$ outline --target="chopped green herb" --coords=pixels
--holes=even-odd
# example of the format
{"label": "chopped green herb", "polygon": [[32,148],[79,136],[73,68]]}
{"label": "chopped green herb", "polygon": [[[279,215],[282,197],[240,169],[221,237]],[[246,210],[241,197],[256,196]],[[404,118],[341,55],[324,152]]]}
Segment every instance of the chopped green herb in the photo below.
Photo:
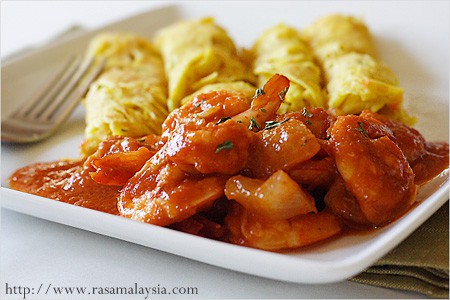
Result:
{"label": "chopped green herb", "polygon": [[256,98],[260,96],[260,95],[264,95],[265,94],[264,87],[260,88],[257,89],[255,94],[253,98]]}
{"label": "chopped green herb", "polygon": [[146,138],[144,137],[137,140],[137,141],[142,143],[146,141]]}
{"label": "chopped green herb", "polygon": [[358,126],[360,127],[354,129],[360,132],[365,136],[369,138],[369,136],[364,127],[364,126],[362,122],[358,122]]}
{"label": "chopped green herb", "polygon": [[215,151],[215,153],[219,153],[222,150],[229,150],[233,149],[234,145],[230,140],[226,140],[225,142],[218,145]]}
{"label": "chopped green herb", "polygon": [[284,102],[286,94],[288,90],[288,87],[285,87],[279,94],[279,96],[282,102],[283,100]]}
{"label": "chopped green herb", "polygon": [[250,121],[249,129],[252,130],[256,128],[258,130],[260,129],[259,125],[256,120],[252,117]]}
{"label": "chopped green herb", "polygon": [[313,114],[307,111],[305,107],[303,107],[302,111],[302,115],[305,117],[311,118],[312,116],[313,118]]}
{"label": "chopped green herb", "polygon": [[267,111],[266,109],[262,108],[260,108],[260,111],[264,113],[268,112]]}
{"label": "chopped green herb", "polygon": [[122,133],[123,132],[127,132],[128,130],[124,128],[121,128]]}
{"label": "chopped green herb", "polygon": [[267,121],[265,126],[265,130],[267,130],[277,127],[290,120],[292,118],[288,118],[283,121],[279,122],[273,121]]}
{"label": "chopped green herb", "polygon": [[313,123],[309,120],[305,120],[305,123],[308,125],[312,125]]}
{"label": "chopped green herb", "polygon": [[205,98],[204,100],[203,98],[199,103],[195,105],[195,108],[199,108],[204,102],[206,102]]}
{"label": "chopped green herb", "polygon": [[220,119],[217,123],[216,121],[216,125],[223,123],[232,118],[230,117],[226,117],[222,118],[220,118]]}

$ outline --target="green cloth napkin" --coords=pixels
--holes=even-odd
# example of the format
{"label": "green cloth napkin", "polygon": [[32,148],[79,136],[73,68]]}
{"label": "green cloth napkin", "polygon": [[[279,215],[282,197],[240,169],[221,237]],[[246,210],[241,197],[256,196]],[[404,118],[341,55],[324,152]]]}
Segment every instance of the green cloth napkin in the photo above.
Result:
{"label": "green cloth napkin", "polygon": [[447,202],[428,220],[423,224],[410,236],[394,249],[372,266],[360,274],[349,280],[360,283],[383,287],[418,292],[424,294],[432,298],[449,298],[449,202]]}

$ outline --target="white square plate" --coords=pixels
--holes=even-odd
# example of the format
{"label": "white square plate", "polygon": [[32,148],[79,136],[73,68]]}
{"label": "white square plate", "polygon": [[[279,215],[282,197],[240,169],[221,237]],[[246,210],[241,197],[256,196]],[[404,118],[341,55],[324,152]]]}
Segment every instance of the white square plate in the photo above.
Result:
{"label": "white square plate", "polygon": [[[90,39],[98,32],[108,30],[118,30],[135,32],[150,37],[155,31],[180,19],[214,16],[217,22],[227,30],[238,46],[249,47],[263,30],[282,21],[300,29],[319,17],[332,12],[341,12],[363,17],[374,35],[382,58],[397,73],[406,92],[408,110],[419,117],[417,127],[428,140],[448,141],[448,82],[449,24],[448,5],[444,2],[281,2],[230,2],[187,2],[150,11],[93,31],[79,33],[75,36],[39,49],[3,64],[2,69],[2,116],[6,116],[37,90],[47,76],[73,52],[82,53]],[[1,170],[2,179],[1,204],[5,208],[150,247],[221,267],[274,279],[303,283],[325,283],[343,280],[361,272],[397,245],[445,203],[448,198],[448,171],[423,187],[418,196],[420,204],[399,220],[381,229],[365,234],[343,236],[321,245],[286,253],[272,253],[219,242],[151,225],[140,223],[123,218],[15,191],[8,188],[8,177],[18,168],[34,162],[79,157],[79,145],[83,138],[84,112],[81,106],[61,130],[45,142],[24,146],[2,145]]]}

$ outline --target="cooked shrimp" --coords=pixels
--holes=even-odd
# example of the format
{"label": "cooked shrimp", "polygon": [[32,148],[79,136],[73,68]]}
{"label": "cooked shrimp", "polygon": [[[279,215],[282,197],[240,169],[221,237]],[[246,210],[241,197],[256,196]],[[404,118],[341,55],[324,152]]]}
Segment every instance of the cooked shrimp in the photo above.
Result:
{"label": "cooked shrimp", "polygon": [[89,156],[84,163],[84,167],[94,181],[101,184],[122,186],[144,165],[146,161],[160,149],[163,145],[159,136],[153,135],[150,135],[137,139],[129,137],[116,136],[112,136],[101,142],[96,152]]}
{"label": "cooked shrimp", "polygon": [[[132,177],[123,188],[118,201],[118,208],[122,215],[133,219],[164,226],[187,219],[196,213],[211,206],[215,200],[223,196],[226,178],[240,171],[248,159],[251,141],[254,134],[243,120],[249,115],[263,122],[275,113],[281,102],[279,93],[287,90],[285,77],[279,75],[274,77],[265,85],[265,93],[261,93],[253,99],[250,106],[248,100],[242,99],[240,94],[223,91],[198,95],[189,103],[171,113],[164,124],[163,139],[166,143],[157,153],[148,160],[141,170]],[[255,115],[255,109],[264,115]]]}
{"label": "cooked shrimp", "polygon": [[266,121],[275,117],[277,111],[282,102],[289,87],[289,80],[284,76],[276,74],[258,91],[253,99],[249,99],[242,93],[235,91],[227,91],[221,90],[200,94],[194,97],[181,108],[173,111],[167,118],[163,124],[163,138],[167,138],[174,129],[180,124],[195,124],[199,126],[203,126],[209,123],[221,123],[231,119],[247,127],[255,129],[263,128]]}
{"label": "cooked shrimp", "polygon": [[[173,163],[169,162],[160,164],[147,164],[144,168],[128,181],[121,192],[118,203],[119,211],[121,215],[132,219],[157,225],[166,226],[187,219],[198,212],[210,207],[215,199],[222,197],[226,178],[218,176],[193,175],[185,172]],[[152,158],[148,161],[156,160]]]}
{"label": "cooked shrimp", "polygon": [[252,132],[245,126],[232,120],[220,124],[210,123],[205,126],[193,129],[188,124],[181,124],[172,133],[165,146],[166,154],[170,160],[185,168],[186,171],[190,167],[191,172],[199,172],[205,174],[210,174],[214,173],[223,174],[235,174],[244,167],[248,159],[251,141],[254,137]]}
{"label": "cooked shrimp", "polygon": [[192,98],[192,100],[185,104],[182,108],[172,111],[166,119],[162,126],[163,130],[162,138],[167,139],[174,130],[181,124],[192,124],[192,126],[204,126],[209,123],[221,123],[246,110],[250,109],[251,99],[249,99],[239,92],[233,91],[229,91],[219,90],[221,91],[216,91],[200,94]]}
{"label": "cooked shrimp", "polygon": [[372,225],[365,216],[355,196],[348,191],[345,185],[345,181],[339,175],[328,190],[327,194],[325,196],[324,201],[329,209],[331,209],[332,212],[346,220],[350,221],[354,223],[366,225]]}
{"label": "cooked shrimp", "polygon": [[396,121],[390,119],[386,117],[368,110],[365,110],[359,115],[367,119],[373,118],[381,122],[389,128],[392,132],[391,138],[399,147],[407,158],[408,162],[412,162],[418,158],[426,152],[425,147],[425,140],[423,136],[415,129],[410,127],[403,123]]}
{"label": "cooked shrimp", "polygon": [[288,79],[282,75],[276,74],[269,79],[262,89],[258,89],[257,93],[251,104],[251,108],[232,117],[234,120],[243,124],[253,129],[257,130],[264,127],[265,122],[276,116],[276,112],[284,100],[290,84]]}
{"label": "cooked shrimp", "polygon": [[309,245],[329,238],[338,234],[342,230],[342,226],[338,218],[333,214],[325,210],[317,213],[302,214],[289,219],[279,220],[274,220],[262,217],[249,211],[239,204],[235,203],[226,218],[226,223],[230,231],[230,242],[241,245],[267,250],[277,250],[297,248]]}
{"label": "cooked shrimp", "polygon": [[279,169],[287,170],[311,158],[318,153],[321,147],[317,139],[307,127],[301,121],[294,119],[286,119],[285,121],[273,124],[277,125],[270,129],[261,131],[257,133],[257,138],[252,144],[252,154],[249,158],[246,168],[246,171],[251,177],[262,178],[269,176]]}
{"label": "cooked shrimp", "polygon": [[335,160],[331,157],[328,156],[321,159],[312,159],[308,160],[292,169],[288,172],[290,177],[294,180],[300,185],[303,186],[309,190],[313,190],[318,188],[323,190],[327,190],[334,180],[337,170],[334,161]]}
{"label": "cooked shrimp", "polygon": [[334,156],[337,168],[345,182],[346,188],[355,196],[364,215],[369,222],[374,225],[381,225],[394,219],[402,213],[413,203],[416,192],[416,186],[414,182],[414,174],[406,158],[398,146],[388,136],[390,130],[376,119],[367,119],[359,116],[349,115],[338,117],[331,130],[331,142],[333,146]]}
{"label": "cooked shrimp", "polygon": [[281,115],[277,116],[276,121],[282,122],[287,119],[295,119],[303,122],[306,126],[317,138],[322,139],[326,139],[328,136],[327,131],[331,124],[335,118],[325,110],[323,108],[313,107],[304,107],[301,111],[291,112]]}
{"label": "cooked shrimp", "polygon": [[275,250],[301,247],[330,237],[341,231],[341,224],[333,214],[323,211],[318,213],[314,198],[305,191],[283,171],[279,170],[266,180],[253,179],[239,175],[231,178],[227,181],[225,193],[228,199],[236,201],[226,219],[226,223],[230,231],[230,241],[234,243],[267,250]]}
{"label": "cooked shrimp", "polygon": [[411,166],[414,172],[415,176],[415,182],[417,185],[421,185],[425,183],[441,173],[443,170],[448,169],[449,163],[449,147],[448,143],[440,142],[425,142],[425,151],[422,155],[412,162],[411,161]]}
{"label": "cooked shrimp", "polygon": [[288,219],[300,214],[306,214],[312,212],[317,212],[315,204],[314,198],[306,192],[282,170],[279,170],[266,180],[254,179],[238,175],[231,178],[227,181],[225,192],[228,199],[235,200],[247,209],[269,219],[276,220]]}
{"label": "cooked shrimp", "polygon": [[84,163],[84,168],[90,173],[91,177],[95,182],[106,185],[114,185],[121,186],[125,184],[136,172],[140,170],[147,160],[159,150],[163,145],[159,136],[154,135],[150,135],[139,139],[128,137],[116,136],[112,136],[101,142],[96,152],[89,156]]}

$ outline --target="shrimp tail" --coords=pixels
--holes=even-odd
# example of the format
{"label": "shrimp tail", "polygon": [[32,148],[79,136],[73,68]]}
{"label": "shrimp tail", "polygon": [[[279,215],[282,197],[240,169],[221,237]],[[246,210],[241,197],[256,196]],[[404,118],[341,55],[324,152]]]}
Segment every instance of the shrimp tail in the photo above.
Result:
{"label": "shrimp tail", "polygon": [[253,100],[251,105],[252,109],[258,109],[265,108],[269,102],[277,103],[279,107],[284,100],[287,92],[290,86],[290,82],[288,78],[284,76],[279,74],[275,74],[267,81],[262,89],[258,89],[257,93],[254,100]]}
{"label": "shrimp tail", "polygon": [[258,88],[252,101],[251,106],[249,109],[233,117],[232,119],[247,126],[251,129],[259,129],[263,128],[266,121],[274,117],[277,111],[284,100],[290,85],[290,82],[288,78],[279,74],[274,74],[266,83],[263,88]]}

